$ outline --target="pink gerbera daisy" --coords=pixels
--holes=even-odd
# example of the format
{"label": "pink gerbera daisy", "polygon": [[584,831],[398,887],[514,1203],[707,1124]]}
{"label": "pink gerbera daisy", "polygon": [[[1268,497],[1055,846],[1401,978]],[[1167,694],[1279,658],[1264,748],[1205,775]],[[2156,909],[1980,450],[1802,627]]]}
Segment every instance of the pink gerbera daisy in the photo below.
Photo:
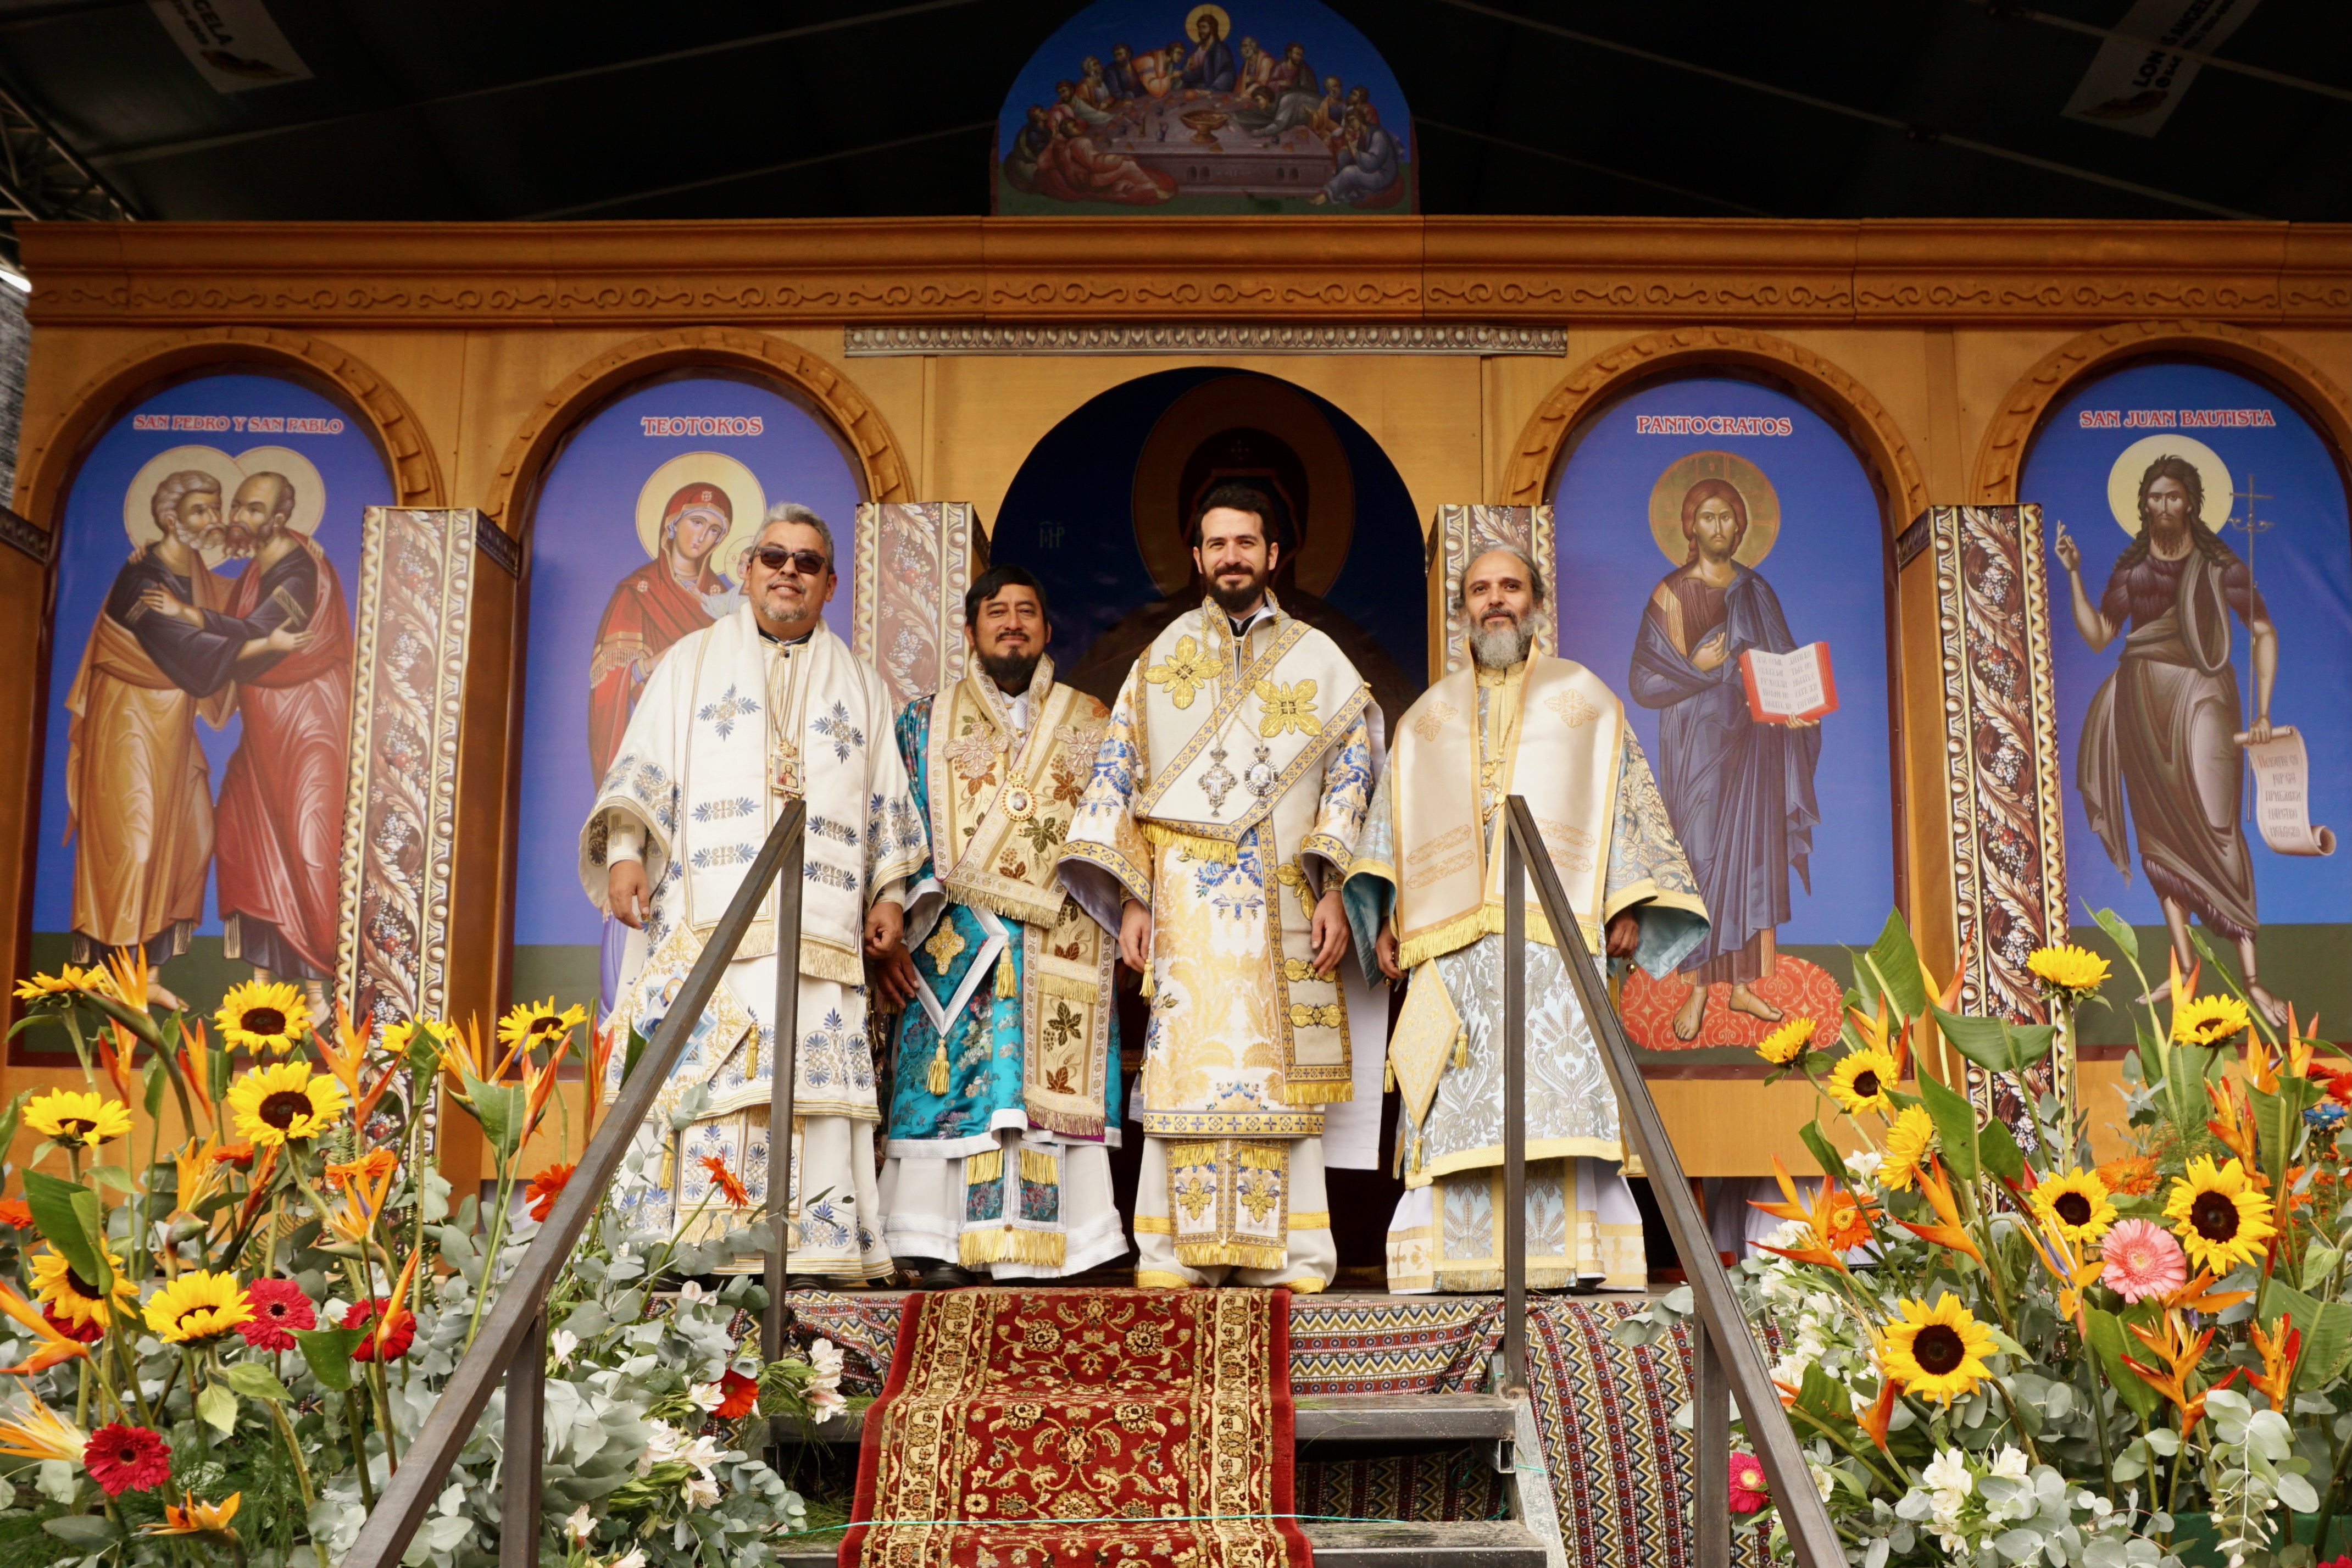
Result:
{"label": "pink gerbera daisy", "polygon": [[2149,1220],[2136,1218],[2120,1221],[2105,1235],[2102,1253],[2105,1264],[2100,1281],[2130,1303],[2170,1295],[2187,1281],[2187,1264],[2180,1246],[2168,1231]]}
{"label": "pink gerbera daisy", "polygon": [[1729,1458],[1729,1507],[1734,1513],[1745,1515],[1757,1512],[1770,1500],[1767,1481],[1759,1461],[1753,1453],[1735,1452]]}
{"label": "pink gerbera daisy", "polygon": [[268,1352],[284,1352],[297,1348],[293,1333],[316,1328],[316,1310],[298,1285],[283,1279],[261,1279],[249,1283],[244,1294],[252,1315],[236,1326],[247,1344]]}

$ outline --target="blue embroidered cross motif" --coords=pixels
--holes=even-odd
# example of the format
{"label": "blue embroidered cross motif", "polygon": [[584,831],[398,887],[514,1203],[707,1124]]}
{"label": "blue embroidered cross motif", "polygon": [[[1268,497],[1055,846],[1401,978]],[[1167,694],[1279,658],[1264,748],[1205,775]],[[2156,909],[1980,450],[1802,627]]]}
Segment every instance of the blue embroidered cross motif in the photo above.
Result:
{"label": "blue embroidered cross motif", "polygon": [[830,713],[813,721],[810,726],[811,730],[830,739],[834,743],[837,761],[847,761],[853,747],[861,748],[866,743],[862,731],[852,723],[851,716],[843,703],[836,701],[833,706]]}
{"label": "blue embroidered cross motif", "polygon": [[719,701],[705,704],[698,711],[698,718],[714,723],[719,736],[722,741],[730,738],[735,720],[762,711],[757,699],[748,695],[738,696],[736,686],[730,684]]}
{"label": "blue embroidered cross motif", "polygon": [[748,863],[756,858],[757,848],[748,843],[728,846],[707,847],[694,851],[691,859],[698,869],[710,869]]}
{"label": "blue embroidered cross motif", "polygon": [[749,797],[740,796],[730,800],[718,800],[702,803],[694,808],[693,815],[697,821],[706,823],[757,815],[760,809],[758,804]]}

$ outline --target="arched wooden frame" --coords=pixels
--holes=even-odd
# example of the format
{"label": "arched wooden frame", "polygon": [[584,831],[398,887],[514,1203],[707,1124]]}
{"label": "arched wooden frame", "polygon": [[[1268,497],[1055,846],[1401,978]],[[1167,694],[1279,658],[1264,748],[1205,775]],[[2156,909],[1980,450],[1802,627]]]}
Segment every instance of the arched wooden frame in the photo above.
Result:
{"label": "arched wooden frame", "polygon": [[1784,339],[1736,328],[1704,327],[1650,333],[1595,355],[1557,384],[1527,423],[1503,476],[1501,503],[1523,505],[1545,504],[1570,452],[1572,439],[1585,419],[1642,386],[1717,372],[1746,373],[1800,399],[1838,429],[1859,459],[1880,500],[1887,615],[1889,796],[1893,834],[1893,886],[1897,908],[1912,909],[1907,717],[1912,703],[1895,599],[1895,537],[1930,505],[1924,472],[1895,419],[1866,387],[1833,363]]}
{"label": "arched wooden frame", "polygon": [[1498,503],[1522,505],[1545,503],[1572,434],[1585,416],[1644,383],[1718,369],[1748,369],[1782,384],[1841,426],[1882,495],[1887,529],[1898,531],[1930,504],[1924,472],[1893,416],[1858,380],[1827,359],[1784,339],[1731,327],[1706,327],[1649,333],[1594,355],[1560,382],[1529,416],[1502,477]]}
{"label": "arched wooden frame", "polygon": [[908,465],[885,418],[840,370],[821,357],[784,340],[730,329],[698,328],[648,334],[598,355],[556,386],[509,440],[483,509],[510,534],[521,534],[530,499],[566,437],[590,412],[624,388],[670,371],[700,369],[745,373],[778,384],[831,426],[857,472],[866,500],[883,502],[916,500]]}
{"label": "arched wooden frame", "polygon": [[396,506],[434,509],[447,504],[439,463],[416,416],[394,387],[366,363],[321,337],[263,328],[226,327],[184,332],[143,346],[107,367],[79,388],[47,430],[24,447],[19,459],[18,512],[44,527],[57,527],[57,509],[89,444],[132,398],[153,384],[191,372],[246,369],[274,370],[321,381],[367,416],[390,473]]}
{"label": "arched wooden frame", "polygon": [[2018,502],[2023,468],[2033,439],[2053,409],[2083,383],[2125,363],[2161,355],[2179,355],[2244,371],[2282,390],[2323,430],[2340,464],[2352,463],[2352,399],[2319,368],[2284,344],[2251,331],[2226,323],[2179,320],[2121,323],[2080,335],[2047,355],[2012,386],[1982,439],[1972,477],[1971,492],[1977,504],[1996,505]]}

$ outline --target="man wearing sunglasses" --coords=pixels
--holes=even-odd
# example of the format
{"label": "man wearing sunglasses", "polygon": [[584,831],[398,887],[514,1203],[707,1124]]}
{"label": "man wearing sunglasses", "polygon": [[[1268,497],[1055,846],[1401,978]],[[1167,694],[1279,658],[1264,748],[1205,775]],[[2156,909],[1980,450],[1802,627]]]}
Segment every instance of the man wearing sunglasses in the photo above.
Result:
{"label": "man wearing sunglasses", "polygon": [[[890,1272],[875,1181],[876,1077],[866,1033],[865,962],[900,946],[905,880],[926,860],[926,833],[889,730],[894,708],[884,680],[821,622],[836,585],[830,529],[805,506],[773,505],[749,555],[741,607],[672,645],[648,679],[582,836],[581,877],[590,899],[643,935],[643,964],[624,984],[614,1021],[652,1034],[774,825],[795,798],[807,803],[794,1064],[796,1197],[786,1267],[798,1282],[858,1283]],[[777,960],[772,906],[740,946],[646,1125],[668,1147],[656,1190],[622,1195],[636,1230],[684,1226],[691,1242],[740,1229],[743,1217],[711,1198],[713,1157],[745,1177],[755,1202],[765,1194]],[[720,1271],[755,1271],[757,1254],[728,1258]],[[674,1113],[692,1117],[683,1133],[670,1131]]]}
{"label": "man wearing sunglasses", "polygon": [[1119,1070],[1112,940],[1068,898],[1055,876],[1056,854],[1090,773],[1108,713],[1098,700],[1055,681],[1045,588],[1025,568],[1005,563],[984,572],[966,593],[968,667],[961,681],[911,701],[898,721],[898,742],[929,831],[933,856],[908,890],[906,947],[886,960],[877,983],[900,1014],[883,1193],[889,1249],[931,1289],[996,1279],[1066,1278],[1113,1259],[1127,1250],[1107,1152],[1117,1135]]}

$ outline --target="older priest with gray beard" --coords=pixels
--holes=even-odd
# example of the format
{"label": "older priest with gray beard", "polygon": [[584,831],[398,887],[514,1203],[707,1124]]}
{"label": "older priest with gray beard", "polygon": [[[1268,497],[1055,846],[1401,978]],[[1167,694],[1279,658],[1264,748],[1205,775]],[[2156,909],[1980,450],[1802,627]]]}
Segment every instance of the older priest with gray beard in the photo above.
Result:
{"label": "older priest with gray beard", "polygon": [[[1542,572],[1516,549],[1495,548],[1471,563],[1461,589],[1475,663],[1433,686],[1403,716],[1359,843],[1344,896],[1360,957],[1409,989],[1388,1053],[1402,1103],[1396,1149],[1407,1188],[1388,1234],[1388,1282],[1393,1291],[1493,1291],[1503,1285],[1503,802],[1514,793],[1527,797],[1590,952],[1631,959],[1662,977],[1705,935],[1708,919],[1645,759],[1615,694],[1581,665],[1532,652],[1534,613],[1546,602]],[[1529,877],[1526,917],[1528,1035],[1526,1233],[1530,1287],[1641,1289],[1647,1276],[1641,1221],[1623,1177],[1618,1104]]]}

